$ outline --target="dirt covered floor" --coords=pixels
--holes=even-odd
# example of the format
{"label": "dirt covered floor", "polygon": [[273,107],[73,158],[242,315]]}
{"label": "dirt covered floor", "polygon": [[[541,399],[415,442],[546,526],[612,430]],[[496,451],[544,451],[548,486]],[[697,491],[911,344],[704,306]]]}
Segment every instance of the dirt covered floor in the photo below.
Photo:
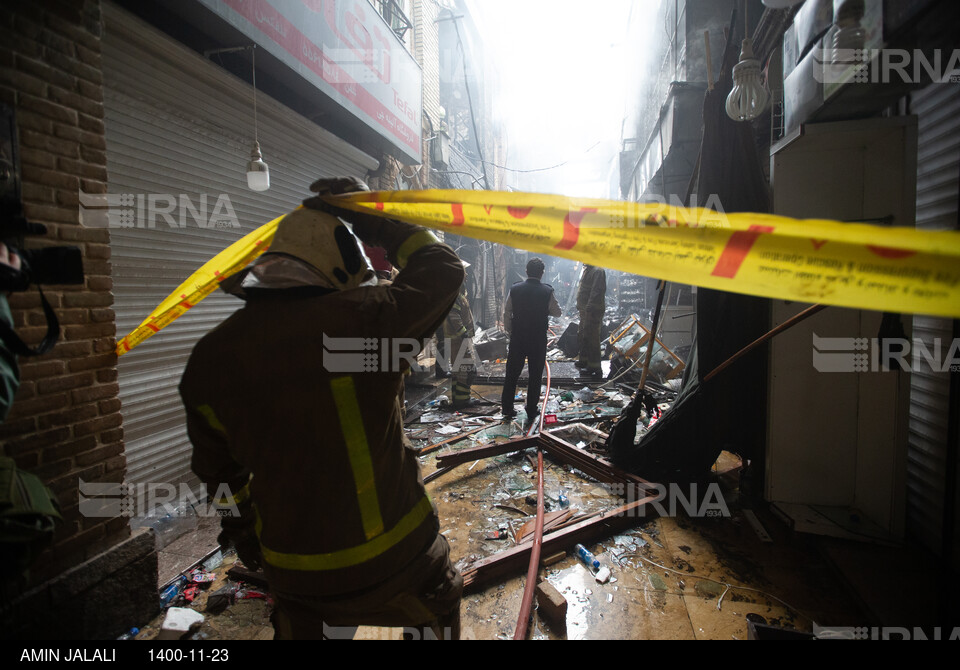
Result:
{"label": "dirt covered floor", "polygon": [[[700,496],[701,509],[679,501],[670,514],[638,519],[634,528],[605,537],[587,547],[612,574],[601,584],[570,548],[561,555],[544,556],[539,578],[549,581],[567,601],[566,621],[549,621],[535,608],[528,634],[529,639],[748,639],[748,622],[808,632],[815,626],[856,626],[865,619],[815,548],[814,539],[794,533],[760,507],[754,511],[768,538],[760,534],[747,516],[738,490],[737,457],[724,453],[714,470],[720,473],[701,485],[710,491]],[[525,527],[532,528],[536,507],[536,454],[534,450],[462,464],[426,485],[439,510],[442,530],[450,543],[453,558],[462,571],[476,561],[512,547]],[[431,422],[413,421],[407,432],[418,449],[448,441],[421,458],[425,476],[436,471],[436,455],[519,436],[522,427],[493,421],[489,416],[500,408],[482,404],[462,415],[424,406]],[[215,580],[187,606],[204,613],[211,593],[235,583],[243,596],[219,614],[207,613],[195,639],[272,639],[271,602],[256,589],[226,578],[237,557],[228,554],[212,572]],[[466,593],[461,603],[462,639],[513,639],[526,579],[525,569],[509,578]],[[623,504],[615,494],[580,472],[546,458],[545,463],[545,505],[548,513],[565,510],[575,519]],[[358,631],[355,639],[400,639],[400,630],[367,627]],[[141,630],[137,639],[154,639],[162,622],[162,615]],[[477,397],[494,397],[497,387],[480,387]]]}

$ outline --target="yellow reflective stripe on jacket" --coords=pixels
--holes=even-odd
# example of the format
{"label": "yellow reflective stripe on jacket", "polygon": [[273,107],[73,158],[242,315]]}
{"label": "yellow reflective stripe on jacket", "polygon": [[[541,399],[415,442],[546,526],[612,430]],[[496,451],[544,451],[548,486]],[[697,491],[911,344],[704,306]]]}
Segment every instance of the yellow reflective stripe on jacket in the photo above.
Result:
{"label": "yellow reflective stripe on jacket", "polygon": [[368,540],[383,533],[384,526],[380,510],[372,461],[352,377],[342,377],[331,380],[332,391],[348,453],[353,474],[364,531]]}
{"label": "yellow reflective stripe on jacket", "polygon": [[218,432],[226,435],[227,431],[224,425],[220,422],[213,409],[210,405],[202,405],[197,408],[197,410],[206,420],[209,426]]}
{"label": "yellow reflective stripe on jacket", "polygon": [[[424,496],[419,503],[398,522],[393,528],[363,544],[338,551],[320,554],[295,554],[278,552],[268,548],[261,543],[261,549],[264,559],[271,565],[281,569],[304,571],[321,571],[348,568],[370,560],[390,549],[419,527],[426,518],[433,513],[433,507],[428,497]],[[261,534],[261,521],[258,513],[256,525],[257,535]]]}
{"label": "yellow reflective stripe on jacket", "polygon": [[440,243],[434,234],[427,230],[422,230],[412,235],[402,243],[397,252],[397,259],[398,265],[401,269],[406,266],[409,256],[424,247]]}
{"label": "yellow reflective stripe on jacket", "polygon": [[252,480],[252,474],[251,476],[246,484],[235,494],[229,497],[224,497],[216,500],[214,505],[228,507],[232,505],[239,505],[246,501],[250,496],[250,483]]}

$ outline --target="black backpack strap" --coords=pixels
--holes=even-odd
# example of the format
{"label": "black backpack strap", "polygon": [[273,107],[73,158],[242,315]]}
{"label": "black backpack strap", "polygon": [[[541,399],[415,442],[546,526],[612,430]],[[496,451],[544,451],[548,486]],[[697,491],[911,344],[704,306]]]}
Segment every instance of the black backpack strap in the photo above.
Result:
{"label": "black backpack strap", "polygon": [[25,344],[10,325],[0,319],[0,338],[10,351],[19,356],[28,357],[39,356],[49,352],[55,345],[59,336],[59,322],[55,312],[43,294],[42,289],[38,286],[40,292],[41,302],[48,326],[46,334],[38,346],[34,350]]}

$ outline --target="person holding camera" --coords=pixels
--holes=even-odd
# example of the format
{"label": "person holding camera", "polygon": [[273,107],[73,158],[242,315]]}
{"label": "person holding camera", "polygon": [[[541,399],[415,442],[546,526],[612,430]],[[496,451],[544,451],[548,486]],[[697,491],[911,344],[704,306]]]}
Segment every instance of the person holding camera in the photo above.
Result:
{"label": "person holding camera", "polygon": [[[13,403],[20,382],[17,357],[4,341],[0,338],[0,422],[5,420]],[[9,249],[0,241],[0,265],[8,267],[15,271],[20,271],[20,257]],[[13,320],[5,293],[0,293],[0,321],[9,328],[13,328]]]}

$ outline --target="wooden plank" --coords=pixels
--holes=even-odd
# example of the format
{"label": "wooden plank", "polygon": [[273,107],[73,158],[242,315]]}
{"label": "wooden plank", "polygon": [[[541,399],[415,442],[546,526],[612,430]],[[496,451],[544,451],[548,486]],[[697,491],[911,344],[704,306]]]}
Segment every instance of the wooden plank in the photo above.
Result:
{"label": "wooden plank", "polygon": [[536,448],[539,443],[539,437],[522,438],[498,444],[485,445],[478,447],[437,455],[437,466],[441,469],[464,463],[523,450],[529,448]]}
{"label": "wooden plank", "polygon": [[[578,543],[597,541],[610,535],[654,518],[655,509],[648,504],[657,500],[657,496],[649,496],[640,500],[628,503],[605,514],[544,535],[542,549],[544,555],[549,555],[566,549]],[[465,592],[474,592],[487,584],[501,580],[525,569],[528,563],[532,545],[526,543],[476,562],[462,571]]]}
{"label": "wooden plank", "polygon": [[[586,473],[601,482],[621,484],[634,486],[639,490],[654,490],[656,485],[628,472],[621,470],[605,460],[582,450],[556,436],[546,433],[542,433],[542,447],[553,457]],[[626,496],[626,490],[620,494]]]}
{"label": "wooden plank", "polygon": [[495,424],[490,423],[467,432],[455,435],[436,443],[427,446],[421,449],[417,452],[419,456],[427,455],[436,451],[446,444],[457,441],[470,436],[488,428]]}

